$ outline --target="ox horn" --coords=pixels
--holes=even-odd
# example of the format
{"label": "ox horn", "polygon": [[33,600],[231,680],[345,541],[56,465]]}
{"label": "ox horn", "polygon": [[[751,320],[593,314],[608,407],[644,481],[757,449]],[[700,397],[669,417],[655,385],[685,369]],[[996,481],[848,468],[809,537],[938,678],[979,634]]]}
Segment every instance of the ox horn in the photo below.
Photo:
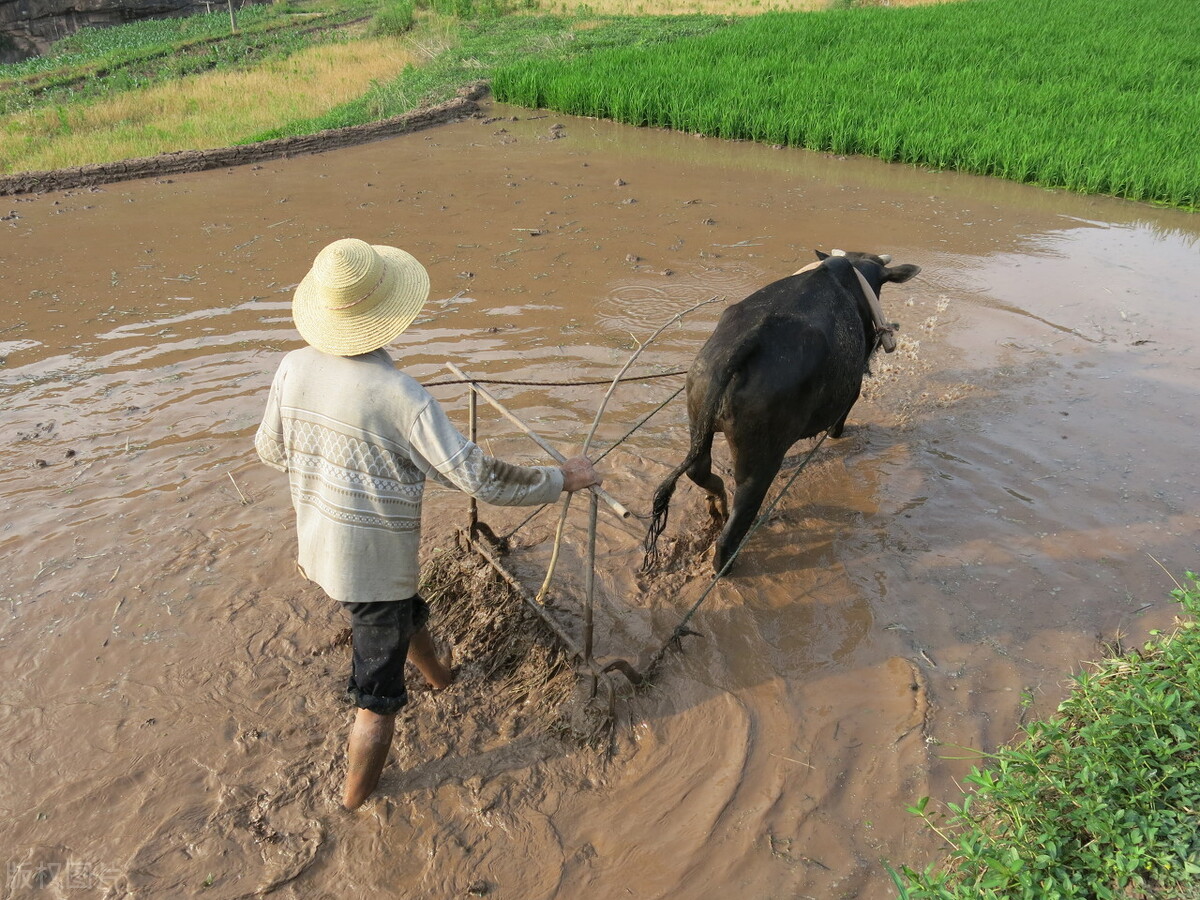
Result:
{"label": "ox horn", "polygon": [[840,257],[846,256],[846,251],[838,249],[833,249],[829,252],[831,256]]}
{"label": "ox horn", "polygon": [[887,254],[881,254],[879,258],[885,266],[890,264],[892,260],[891,256]]}

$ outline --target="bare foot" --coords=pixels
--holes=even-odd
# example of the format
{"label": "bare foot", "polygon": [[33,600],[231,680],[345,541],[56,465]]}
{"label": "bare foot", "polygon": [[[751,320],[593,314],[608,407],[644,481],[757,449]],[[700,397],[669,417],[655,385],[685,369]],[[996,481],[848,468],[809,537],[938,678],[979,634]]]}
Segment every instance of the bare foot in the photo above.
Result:
{"label": "bare foot", "polygon": [[448,649],[448,659],[444,662],[438,658],[432,637],[427,628],[421,628],[409,641],[408,660],[414,664],[434,690],[443,690],[453,682],[455,676],[452,668],[453,656],[452,649]]}
{"label": "bare foot", "polygon": [[431,686],[436,693],[445,689],[454,682],[457,676],[457,671],[454,667],[454,657],[453,646],[447,642],[445,657],[437,661],[441,669],[439,673],[438,684],[431,679]]}

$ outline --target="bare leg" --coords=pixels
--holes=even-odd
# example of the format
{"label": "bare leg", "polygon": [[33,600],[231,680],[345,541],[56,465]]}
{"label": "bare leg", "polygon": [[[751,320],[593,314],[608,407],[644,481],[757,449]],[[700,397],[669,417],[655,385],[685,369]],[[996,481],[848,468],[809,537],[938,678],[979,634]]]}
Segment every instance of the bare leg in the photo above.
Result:
{"label": "bare leg", "polygon": [[[342,805],[349,810],[357,809],[376,789],[389,752],[394,732],[395,715],[383,715],[359,708],[352,727],[348,750],[348,770]],[[445,689],[455,678],[448,659],[445,663],[438,659],[432,638],[427,628],[423,628],[410,638],[408,658],[435,689]]]}
{"label": "bare leg", "polygon": [[435,648],[429,630],[423,627],[409,641],[408,660],[414,664],[434,689],[440,690],[445,688],[455,679],[451,669],[452,661],[448,659],[445,663],[437,657]]}
{"label": "bare leg", "polygon": [[351,732],[348,750],[348,771],[342,805],[347,809],[357,809],[376,789],[389,752],[394,731],[395,715],[383,715],[359,708]]}

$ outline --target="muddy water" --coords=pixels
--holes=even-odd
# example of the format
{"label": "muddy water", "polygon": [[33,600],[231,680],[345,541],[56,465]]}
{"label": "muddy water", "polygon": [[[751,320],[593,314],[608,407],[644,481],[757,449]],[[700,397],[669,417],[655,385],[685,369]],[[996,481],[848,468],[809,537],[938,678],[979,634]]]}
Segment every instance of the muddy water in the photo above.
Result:
{"label": "muddy water", "polygon": [[[5,302],[0,310],[0,554],[0,832],[6,896],[240,896],[272,888],[279,896],[714,897],[885,897],[894,894],[880,861],[926,865],[939,849],[903,809],[923,794],[953,800],[971,748],[994,749],[1028,716],[1053,711],[1069,674],[1117,640],[1133,645],[1172,618],[1168,575],[1197,565],[1196,406],[1200,221],[1195,216],[972,178],[502,109],[503,120],[473,121],[350,150],[249,168],[7,201],[0,237]],[[916,281],[884,291],[884,307],[904,328],[900,351],[883,359],[842,440],[825,444],[693,622],[696,631],[650,690],[625,700],[611,760],[473,715],[470,684],[414,698],[379,798],[353,816],[336,807],[348,710],[337,693],[346,665],[339,612],[294,574],[288,500],[279,477],[255,462],[250,443],[274,366],[298,342],[288,317],[290,292],[321,245],[347,234],[406,247],[427,262],[435,286],[428,314],[395,345],[403,366],[426,382],[445,378],[448,359],[481,376],[550,381],[608,379],[665,319],[713,296],[734,300],[811,260],[811,247],[883,250],[925,269]],[[701,497],[688,484],[678,491],[666,542],[676,561],[654,579],[637,578],[639,529],[601,514],[598,654],[643,659],[708,585]],[[678,400],[603,460],[612,492],[638,511],[687,445],[684,409]],[[592,421],[602,388],[507,388],[496,391],[542,434],[571,451]],[[638,372],[685,367],[720,312],[717,302],[688,315],[642,355]],[[670,378],[618,390],[597,435],[604,450],[679,385]],[[522,530],[511,565],[535,585],[555,517],[545,514]],[[463,498],[440,491],[429,499],[426,537],[432,551],[466,513]],[[500,456],[542,462],[541,450],[485,414],[485,443]],[[580,594],[582,521],[571,520],[560,604]],[[434,389],[465,424],[462,388]],[[500,510],[486,516],[501,531],[521,518]]]}

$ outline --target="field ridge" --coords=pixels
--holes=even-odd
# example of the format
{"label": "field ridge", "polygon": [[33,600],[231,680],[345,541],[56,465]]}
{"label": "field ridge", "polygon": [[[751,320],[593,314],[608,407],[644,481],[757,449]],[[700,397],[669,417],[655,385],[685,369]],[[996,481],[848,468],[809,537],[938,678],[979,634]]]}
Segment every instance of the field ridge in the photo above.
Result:
{"label": "field ridge", "polygon": [[153,156],[43,171],[23,172],[0,176],[0,196],[90,187],[122,181],[204,171],[332,150],[396,136],[464,118],[480,111],[479,103],[489,92],[485,82],[477,82],[460,89],[456,98],[440,104],[370,123],[320,131],[313,134],[284,137],[231,147],[180,151]]}

